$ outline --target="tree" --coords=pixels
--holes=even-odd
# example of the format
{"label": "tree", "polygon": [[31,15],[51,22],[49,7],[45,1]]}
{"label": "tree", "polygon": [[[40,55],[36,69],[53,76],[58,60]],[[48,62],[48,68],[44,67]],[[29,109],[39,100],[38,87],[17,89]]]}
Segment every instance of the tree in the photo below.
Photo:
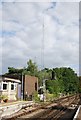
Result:
{"label": "tree", "polygon": [[36,63],[34,62],[30,59],[27,63],[28,66],[27,67],[28,74],[36,76],[38,75],[38,69]]}
{"label": "tree", "polygon": [[32,62],[31,58],[27,63],[27,67],[23,67],[22,69],[17,69],[13,67],[8,67],[8,73],[6,74],[17,74],[21,75],[22,74],[26,75],[27,74],[37,76],[38,70],[36,63]]}
{"label": "tree", "polygon": [[48,79],[48,83],[46,80],[46,87],[50,92],[51,93],[71,93],[78,92],[78,89],[80,92],[79,87],[80,87],[79,84],[79,79],[76,73],[69,67],[67,68],[68,67],[53,68],[54,69],[44,68],[44,69],[39,71],[38,68],[38,67],[35,62],[34,62],[30,59],[27,63],[27,67],[21,69],[17,69],[13,67],[8,67],[8,72],[7,74],[21,75],[23,73],[24,75],[28,74],[26,75],[32,75],[38,77],[39,81],[39,86],[41,86],[43,82],[44,79]]}
{"label": "tree", "polygon": [[56,94],[60,93],[60,89],[58,80],[47,80],[46,83],[46,89],[48,89],[50,93],[55,93]]}
{"label": "tree", "polygon": [[71,93],[78,92],[79,84],[79,80],[77,74],[72,70],[74,69],[63,67],[59,68],[55,68],[51,71],[55,71],[56,76],[56,80],[48,81],[47,82],[46,86],[47,84],[47,88],[50,92],[51,93],[55,92],[58,93],[56,92],[65,93]]}
{"label": "tree", "polygon": [[25,68],[19,69],[17,69],[13,67],[8,67],[8,73],[6,74],[22,74],[22,71],[23,73],[26,69]]}
{"label": "tree", "polygon": [[44,69],[39,71],[38,74],[39,82],[39,86],[41,86],[43,82],[44,79],[49,79],[50,81],[52,74],[52,70],[48,68],[46,68]]}
{"label": "tree", "polygon": [[77,75],[73,70],[73,69],[65,67],[60,67],[62,68],[55,68],[57,78],[63,81],[64,90],[66,93],[69,92],[77,92],[78,90],[78,84],[79,80]]}

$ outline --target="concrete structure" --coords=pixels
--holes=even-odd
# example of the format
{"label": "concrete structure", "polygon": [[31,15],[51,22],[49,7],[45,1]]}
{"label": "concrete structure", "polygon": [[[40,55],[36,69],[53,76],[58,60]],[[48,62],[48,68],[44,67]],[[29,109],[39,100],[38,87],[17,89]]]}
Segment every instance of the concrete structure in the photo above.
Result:
{"label": "concrete structure", "polygon": [[0,95],[3,95],[8,96],[8,100],[16,100],[18,96],[19,93],[17,92],[19,92],[18,87],[19,84],[21,83],[19,79],[14,79],[7,77],[0,76]]}
{"label": "concrete structure", "polygon": [[28,97],[33,95],[33,94],[36,90],[38,93],[38,78],[33,76],[28,75],[24,75],[23,78],[23,83],[22,81],[23,85],[22,83],[23,88],[22,92],[23,90],[23,98],[25,98],[25,96],[29,96]]}
{"label": "concrete structure", "polygon": [[[25,107],[33,106],[35,103],[31,101],[19,101],[15,102],[12,102],[12,104],[6,103],[8,104],[0,105],[0,120],[2,120],[2,117],[4,119],[9,117],[10,119],[10,115],[14,116],[14,112],[16,115],[16,111],[17,112],[20,110]],[[19,113],[17,113],[17,114],[18,114]]]}
{"label": "concrete structure", "polygon": [[73,120],[81,120],[81,104],[78,108],[74,117]]}

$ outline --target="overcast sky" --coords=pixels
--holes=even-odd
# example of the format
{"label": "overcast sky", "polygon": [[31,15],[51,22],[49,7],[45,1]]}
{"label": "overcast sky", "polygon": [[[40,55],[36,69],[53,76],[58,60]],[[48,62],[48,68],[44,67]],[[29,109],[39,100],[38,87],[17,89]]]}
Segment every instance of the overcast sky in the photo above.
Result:
{"label": "overcast sky", "polygon": [[[2,50],[2,63],[0,61],[0,69],[2,64],[2,70],[3,73],[7,72],[7,69],[9,66],[19,68],[25,67],[28,60],[31,59],[36,62],[39,68],[43,67],[42,57],[41,52],[42,54],[42,50],[43,33],[44,31],[44,67],[54,68],[55,67],[70,67],[74,69],[78,74],[79,70],[79,3],[77,2],[56,2],[58,3],[52,2],[42,2],[44,3],[38,2],[15,2],[4,2],[2,5],[2,9],[0,4],[0,10],[2,10],[2,45],[0,47],[0,56],[1,54],[1,48]],[[43,21],[44,23],[44,30],[43,27]],[[1,36],[1,31],[0,33],[0,38]]]}

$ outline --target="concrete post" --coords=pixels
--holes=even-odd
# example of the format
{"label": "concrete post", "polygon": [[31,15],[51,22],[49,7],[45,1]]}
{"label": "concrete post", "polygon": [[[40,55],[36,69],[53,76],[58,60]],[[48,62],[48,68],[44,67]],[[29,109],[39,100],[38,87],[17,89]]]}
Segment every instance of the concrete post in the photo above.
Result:
{"label": "concrete post", "polygon": [[22,73],[22,77],[21,88],[21,100],[23,100],[23,75]]}

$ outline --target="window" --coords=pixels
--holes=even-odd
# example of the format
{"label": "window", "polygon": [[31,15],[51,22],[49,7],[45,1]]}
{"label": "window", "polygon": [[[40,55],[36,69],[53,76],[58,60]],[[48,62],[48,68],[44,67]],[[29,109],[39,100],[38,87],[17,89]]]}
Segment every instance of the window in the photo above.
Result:
{"label": "window", "polygon": [[7,84],[4,83],[3,86],[3,90],[7,90]]}
{"label": "window", "polygon": [[35,91],[37,91],[37,83],[35,83]]}
{"label": "window", "polygon": [[11,90],[14,90],[14,84],[11,84]]}

